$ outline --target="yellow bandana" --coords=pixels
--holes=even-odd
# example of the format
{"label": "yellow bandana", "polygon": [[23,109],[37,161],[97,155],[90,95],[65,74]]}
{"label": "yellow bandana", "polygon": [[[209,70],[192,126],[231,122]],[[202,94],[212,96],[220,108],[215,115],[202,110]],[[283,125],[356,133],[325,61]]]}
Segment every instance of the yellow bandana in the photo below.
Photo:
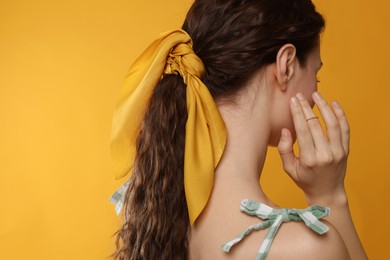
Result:
{"label": "yellow bandana", "polygon": [[217,106],[207,88],[200,79],[204,72],[204,66],[202,62],[195,54],[192,49],[192,41],[189,35],[183,30],[173,30],[163,34],[146,49],[130,68],[122,87],[113,120],[111,142],[111,153],[115,166],[115,178],[119,179],[130,173],[136,154],[136,140],[140,130],[140,126],[155,87],[164,74],[180,74],[187,86],[186,94],[188,118],[186,124],[184,175],[184,185],[191,225],[193,224],[206,205],[212,189],[214,180],[214,171],[222,155],[226,141],[226,128]]}

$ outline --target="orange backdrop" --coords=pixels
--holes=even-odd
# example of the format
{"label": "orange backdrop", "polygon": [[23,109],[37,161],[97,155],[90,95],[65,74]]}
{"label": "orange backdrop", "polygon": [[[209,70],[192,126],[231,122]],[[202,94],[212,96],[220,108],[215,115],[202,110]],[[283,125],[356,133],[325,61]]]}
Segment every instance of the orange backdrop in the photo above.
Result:
{"label": "orange backdrop", "polygon": [[[111,120],[120,86],[130,64],[160,32],[180,26],[192,1],[188,0],[140,1],[76,0],[60,1],[38,0],[1,0],[0,5],[0,243],[0,259],[105,259],[114,251],[113,234],[119,226],[120,221],[108,199],[112,192],[125,181],[114,181],[109,152]],[[390,175],[386,164],[390,161],[389,114],[390,87],[387,80],[390,42],[387,21],[390,4],[385,0],[370,2],[359,0],[316,0],[316,4],[327,19],[327,28],[323,38],[322,57],[325,65],[320,74],[320,91],[329,99],[337,99],[346,109],[352,130],[351,152],[346,183],[350,199],[350,205],[358,231],[371,259],[390,259],[390,253],[386,248],[390,231],[388,206]],[[279,157],[275,149],[271,149],[265,168],[264,181],[265,189],[276,202],[283,206],[305,207],[303,195],[282,171]]]}

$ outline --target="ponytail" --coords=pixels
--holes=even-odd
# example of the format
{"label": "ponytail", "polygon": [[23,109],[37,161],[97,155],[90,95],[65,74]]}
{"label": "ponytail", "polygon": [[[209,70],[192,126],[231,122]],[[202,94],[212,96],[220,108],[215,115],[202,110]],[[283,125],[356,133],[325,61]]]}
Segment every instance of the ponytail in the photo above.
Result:
{"label": "ponytail", "polygon": [[115,254],[115,259],[187,259],[187,255],[189,224],[189,219],[184,189],[184,158],[185,126],[187,118],[186,97],[186,87],[180,75],[166,75],[160,82],[155,89],[141,126],[141,130],[136,143],[137,156],[133,166],[132,180],[125,196],[124,205],[125,222],[118,234],[116,244],[119,249],[121,241],[123,246]]}
{"label": "ponytail", "polygon": [[[111,151],[116,167],[116,177],[122,177],[130,173],[130,180],[120,188],[119,197],[113,196],[113,201],[118,201],[116,211],[120,211],[122,201],[125,207],[123,227],[117,232],[115,259],[187,259],[187,254],[189,229],[203,210],[211,193],[215,168],[221,158],[226,140],[226,128],[213,98],[201,79],[205,69],[203,63],[192,49],[192,40],[184,30],[174,30],[161,35],[133,64],[125,81],[114,117],[111,145]],[[124,199],[122,195],[127,188]]]}

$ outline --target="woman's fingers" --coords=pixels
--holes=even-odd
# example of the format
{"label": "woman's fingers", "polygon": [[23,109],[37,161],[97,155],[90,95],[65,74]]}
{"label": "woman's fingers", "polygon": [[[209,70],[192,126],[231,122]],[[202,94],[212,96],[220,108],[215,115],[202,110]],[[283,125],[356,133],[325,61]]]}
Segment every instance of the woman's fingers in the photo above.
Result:
{"label": "woman's fingers", "polygon": [[318,92],[314,92],[312,96],[313,96],[313,99],[317,106],[324,120],[326,127],[327,134],[329,143],[333,152],[335,153],[339,153],[343,152],[342,144],[340,127],[338,118],[336,116],[328,105],[326,101]]}
{"label": "woman's fingers", "polygon": [[[289,130],[285,128],[283,128],[281,132],[281,137],[278,145],[278,149],[280,156],[282,160],[284,170],[290,175],[294,175],[295,173],[294,166],[295,168],[295,162],[297,158],[296,157],[293,150],[293,139],[291,134]],[[293,177],[295,176],[290,176]]]}
{"label": "woman's fingers", "polygon": [[303,111],[308,125],[311,131],[313,138],[313,139],[317,152],[322,153],[328,153],[329,151],[328,143],[321,127],[320,123],[318,119],[314,113],[310,105],[307,100],[306,100],[302,94],[298,93],[297,97],[300,102]]}
{"label": "woman's fingers", "polygon": [[340,128],[341,136],[342,143],[345,154],[348,155],[349,153],[350,133],[350,129],[349,124],[347,120],[346,116],[343,110],[339,104],[335,101],[333,103],[332,101],[332,106],[339,123]]}
{"label": "woman's fingers", "polygon": [[341,161],[349,152],[349,125],[343,110],[336,102],[332,103],[333,111],[329,106],[324,98],[316,91],[313,95],[313,99],[317,106],[324,120],[326,127],[327,139],[322,129],[318,119],[315,115],[308,101],[304,98],[302,94],[297,94],[297,97],[291,97],[291,110],[299,148],[300,150],[300,162],[307,167],[311,167],[317,164],[321,165],[325,165],[335,161]]}
{"label": "woman's fingers", "polygon": [[297,138],[301,158],[306,158],[307,156],[315,154],[315,149],[313,139],[310,128],[307,123],[305,115],[301,106],[297,98],[292,96],[290,104],[293,121]]}
{"label": "woman's fingers", "polygon": [[283,164],[285,170],[311,201],[321,199],[328,196],[332,197],[335,192],[342,191],[346,167],[348,150],[349,150],[349,126],[342,108],[335,101],[330,108],[327,103],[318,93],[313,93],[313,98],[324,120],[327,130],[327,137],[307,100],[301,95],[297,94],[297,97],[292,97],[290,107],[300,152],[298,157],[294,154],[293,147],[293,139],[290,131],[283,129],[278,148]]}

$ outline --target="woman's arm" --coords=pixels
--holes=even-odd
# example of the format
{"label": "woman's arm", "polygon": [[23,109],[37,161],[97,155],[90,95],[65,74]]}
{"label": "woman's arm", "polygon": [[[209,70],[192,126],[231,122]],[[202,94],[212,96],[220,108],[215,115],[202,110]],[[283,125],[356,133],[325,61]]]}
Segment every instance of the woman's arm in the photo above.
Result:
{"label": "woman's arm", "polygon": [[323,118],[326,125],[326,136],[323,132],[319,121],[312,110],[307,100],[300,94],[292,98],[291,103],[291,110],[300,153],[298,158],[294,153],[293,148],[293,140],[292,135],[288,129],[283,129],[281,139],[278,147],[283,163],[284,169],[299,187],[304,191],[309,205],[322,205],[330,207],[331,213],[327,219],[337,230],[342,237],[352,259],[367,259],[367,256],[361,243],[352,221],[351,215],[349,210],[347,196],[344,187],[344,181],[347,165],[347,160],[349,152],[349,126],[345,115],[341,107],[335,102],[332,103],[333,111],[324,99],[316,91],[313,95],[313,99],[319,110]]}

